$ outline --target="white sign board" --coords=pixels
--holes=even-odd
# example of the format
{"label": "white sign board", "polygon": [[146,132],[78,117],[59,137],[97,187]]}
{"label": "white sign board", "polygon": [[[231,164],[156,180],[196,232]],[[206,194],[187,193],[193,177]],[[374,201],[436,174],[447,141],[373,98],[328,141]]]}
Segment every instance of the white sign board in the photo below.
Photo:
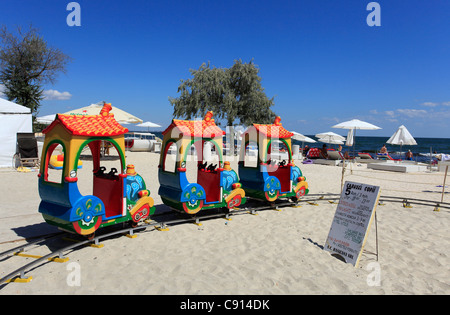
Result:
{"label": "white sign board", "polygon": [[352,182],[345,182],[344,186],[326,242],[324,248],[326,250],[339,255],[347,262],[357,266],[373,219],[380,194],[380,187]]}

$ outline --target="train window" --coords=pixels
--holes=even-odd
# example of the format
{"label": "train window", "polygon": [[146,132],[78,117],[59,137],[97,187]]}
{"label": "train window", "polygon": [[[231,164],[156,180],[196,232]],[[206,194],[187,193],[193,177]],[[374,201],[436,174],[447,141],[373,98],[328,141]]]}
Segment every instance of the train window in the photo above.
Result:
{"label": "train window", "polygon": [[244,167],[252,167],[256,168],[258,165],[258,146],[256,142],[252,141],[251,141],[246,145],[245,149],[244,158]]}
{"label": "train window", "polygon": [[176,143],[172,142],[173,143],[167,143],[168,148],[165,153],[163,166],[164,166],[163,170],[167,172],[171,172],[174,173],[176,168],[177,151],[177,147]]}
{"label": "train window", "polygon": [[289,150],[287,146],[283,141],[277,140],[272,140],[270,144],[270,147],[268,153],[267,160],[274,160],[279,162],[285,160],[285,161],[289,161]]}
{"label": "train window", "polygon": [[218,152],[214,143],[210,141],[205,141],[203,145],[203,153],[202,162],[215,163],[216,167],[219,163],[219,157]]}
{"label": "train window", "polygon": [[47,151],[45,165],[45,174],[44,179],[48,182],[60,184],[62,183],[64,164],[64,150],[62,146],[57,143],[53,143],[55,144],[50,145]]}
{"label": "train window", "polygon": [[[84,146],[80,153],[79,160],[79,169],[77,170],[78,184],[79,182],[78,189],[82,195],[94,195],[95,187],[101,185],[95,181],[94,177],[106,177],[113,178],[118,176],[122,172],[123,168],[120,155],[115,145],[111,142],[107,140],[95,140]],[[94,157],[99,153],[98,167],[95,169]]]}

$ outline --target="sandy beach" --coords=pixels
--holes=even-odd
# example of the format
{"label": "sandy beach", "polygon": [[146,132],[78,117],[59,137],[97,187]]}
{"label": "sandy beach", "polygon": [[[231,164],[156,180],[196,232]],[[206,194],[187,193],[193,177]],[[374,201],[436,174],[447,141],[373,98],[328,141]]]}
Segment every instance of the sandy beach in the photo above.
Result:
{"label": "sandy beach", "polygon": [[[357,268],[338,260],[323,249],[337,205],[320,200],[317,206],[304,202],[300,208],[285,207],[280,211],[269,210],[261,211],[257,215],[241,214],[233,216],[231,222],[220,218],[203,221],[202,227],[189,223],[171,226],[169,231],[158,231],[152,228],[137,234],[137,238],[117,237],[103,241],[104,248],[83,247],[66,254],[71,259],[65,263],[48,262],[27,272],[34,279],[29,283],[12,283],[0,286],[0,294],[178,294],[228,295],[233,294],[255,295],[330,294],[450,294],[449,247],[450,210],[433,211],[433,206],[415,205],[411,208],[404,208],[401,203],[388,202],[377,208],[379,255],[378,263],[374,254],[364,253]],[[24,244],[24,239],[58,231],[45,223],[37,209],[40,201],[37,183],[37,172],[20,173],[10,169],[0,169],[0,252]],[[344,180],[380,186],[382,195],[414,198],[440,201],[444,176],[442,172],[401,173],[371,170],[367,169],[365,164],[354,164],[346,169]],[[297,163],[308,180],[310,194],[340,193],[342,167]],[[167,211],[158,195],[157,169],[159,154],[143,152],[127,152],[127,163],[134,164],[146,182],[159,211]],[[31,258],[8,256],[0,259],[0,277],[31,260]],[[79,173],[79,189],[89,191],[92,162],[84,161],[83,169]],[[371,228],[365,249],[374,253],[376,245],[375,229]],[[78,266],[82,282],[74,284],[70,282],[71,272]],[[45,254],[50,251],[49,246],[33,249],[32,254]],[[237,163],[233,160],[230,165],[237,171]],[[376,272],[380,282],[373,281]],[[443,201],[450,201],[447,193]]]}

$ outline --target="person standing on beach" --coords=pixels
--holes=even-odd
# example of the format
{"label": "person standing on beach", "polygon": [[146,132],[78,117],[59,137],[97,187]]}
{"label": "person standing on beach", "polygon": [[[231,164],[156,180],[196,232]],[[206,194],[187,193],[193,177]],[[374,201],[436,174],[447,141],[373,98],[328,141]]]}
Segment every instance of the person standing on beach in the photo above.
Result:
{"label": "person standing on beach", "polygon": [[324,144],[320,152],[323,158],[326,159],[328,158],[327,149],[327,148],[326,144]]}
{"label": "person standing on beach", "polygon": [[406,152],[406,160],[412,160],[413,158],[413,152],[412,154],[411,150],[408,150],[407,154]]}

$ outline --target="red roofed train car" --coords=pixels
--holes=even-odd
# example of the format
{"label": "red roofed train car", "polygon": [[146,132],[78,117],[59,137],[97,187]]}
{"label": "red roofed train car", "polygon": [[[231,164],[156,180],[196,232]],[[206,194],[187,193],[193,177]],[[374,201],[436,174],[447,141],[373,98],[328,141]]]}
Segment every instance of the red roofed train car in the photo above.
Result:
{"label": "red roofed train car", "polygon": [[279,198],[289,198],[296,200],[308,193],[308,185],[299,167],[295,166],[292,155],[291,142],[292,133],[288,131],[282,126],[280,117],[276,117],[274,124],[254,124],[247,129],[242,136],[242,142],[239,163],[239,173],[240,181],[245,191],[246,196],[261,200],[272,202]]}
{"label": "red roofed train car", "polygon": [[[134,225],[154,213],[153,201],[142,177],[135,172],[133,165],[129,165],[125,168],[125,153],[124,134],[129,130],[121,126],[109,112],[112,108],[110,104],[105,104],[99,115],[68,115],[58,114],[53,122],[43,131],[45,135],[39,179],[39,192],[41,199],[39,211],[47,222],[64,230],[87,236],[92,237],[98,228],[127,221]],[[84,148],[88,148],[92,155],[93,169],[93,185],[92,194],[83,195],[80,191],[78,185],[78,162]],[[119,166],[108,171],[102,163],[101,155],[104,148],[110,146],[117,151]],[[51,168],[49,164],[52,154],[57,148],[62,151],[62,167],[59,172]]]}
{"label": "red roofed train car", "polygon": [[[160,184],[159,195],[164,203],[176,210],[190,214],[194,214],[203,209],[222,208],[231,209],[245,203],[245,193],[240,184],[236,172],[230,168],[230,162],[223,162],[223,139],[224,131],[217,126],[212,118],[213,113],[208,111],[203,120],[190,121],[173,119],[171,124],[163,133],[163,142],[161,151],[158,175]],[[188,169],[194,169],[193,173]]]}

